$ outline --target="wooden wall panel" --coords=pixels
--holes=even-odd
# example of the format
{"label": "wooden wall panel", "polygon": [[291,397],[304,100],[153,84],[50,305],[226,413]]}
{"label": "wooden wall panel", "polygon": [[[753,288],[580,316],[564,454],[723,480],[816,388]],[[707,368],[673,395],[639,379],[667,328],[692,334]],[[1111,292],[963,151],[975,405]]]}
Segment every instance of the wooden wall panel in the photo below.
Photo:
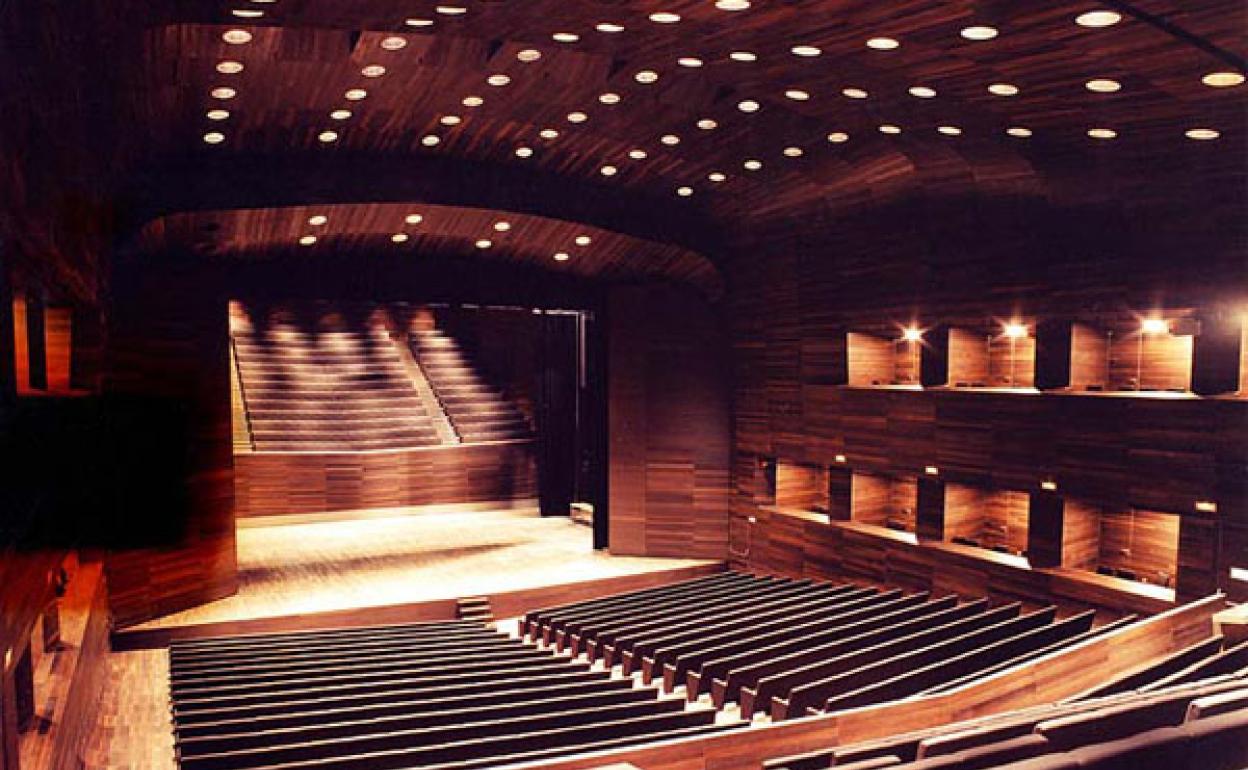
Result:
{"label": "wooden wall panel", "polygon": [[27,394],[31,392],[30,353],[28,332],[28,306],[24,297],[14,295],[12,302],[13,338],[13,351],[15,366],[15,383],[17,395]]}
{"label": "wooden wall panel", "polygon": [[847,336],[848,385],[860,387],[891,384],[897,380],[897,367],[894,341],[867,334],[849,332]]}
{"label": "wooden wall panel", "polygon": [[827,469],[822,467],[780,461],[777,468],[777,490],[775,503],[778,507],[825,512],[829,510]]}
{"label": "wooden wall panel", "polygon": [[71,374],[73,342],[72,328],[73,320],[73,309],[69,307],[58,307],[50,306],[45,309],[45,323],[44,328],[48,394],[65,395],[71,391]]}
{"label": "wooden wall panel", "polygon": [[1135,331],[1113,335],[1109,353],[1110,390],[1187,391],[1191,384],[1193,337],[1170,334],[1146,334]]}
{"label": "wooden wall panel", "polygon": [[1071,326],[1070,378],[1069,387],[1074,391],[1105,390],[1110,389],[1110,372],[1109,361],[1110,339],[1105,333],[1088,324],[1076,323]]}
{"label": "wooden wall panel", "polygon": [[1103,511],[1100,516],[1099,563],[1113,568],[1130,570],[1143,580],[1164,585],[1168,580],[1171,586],[1176,572],[1180,519],[1177,515],[1145,510]]}
{"label": "wooden wall panel", "polygon": [[525,440],[389,451],[337,453],[244,453],[234,457],[235,511],[238,517],[268,516],[440,504],[494,502],[534,498],[537,493],[535,464],[531,441]]}
{"label": "wooden wall panel", "polygon": [[608,312],[610,460],[610,546],[613,553],[723,558],[727,555],[730,476],[729,417],[726,357],[718,319],[696,295],[674,289],[630,287],[612,291]]}
{"label": "wooden wall panel", "polygon": [[1101,547],[1101,526],[1100,509],[1077,499],[1066,499],[1064,503],[1064,511],[1062,541],[1062,565],[1070,568],[1095,571],[1100,557]]}
{"label": "wooden wall panel", "polygon": [[948,335],[948,384],[957,387],[984,387],[990,385],[989,344],[988,336],[975,330],[954,327],[950,329]]}

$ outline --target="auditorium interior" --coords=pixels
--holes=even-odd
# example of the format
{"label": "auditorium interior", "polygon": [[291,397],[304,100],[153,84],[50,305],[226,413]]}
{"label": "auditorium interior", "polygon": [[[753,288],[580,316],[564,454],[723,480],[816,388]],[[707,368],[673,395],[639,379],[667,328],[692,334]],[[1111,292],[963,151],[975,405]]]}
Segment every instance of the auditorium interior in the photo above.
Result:
{"label": "auditorium interior", "polygon": [[868,770],[1246,770],[1248,753],[1248,5],[1239,0],[10,0],[0,13],[0,770]]}

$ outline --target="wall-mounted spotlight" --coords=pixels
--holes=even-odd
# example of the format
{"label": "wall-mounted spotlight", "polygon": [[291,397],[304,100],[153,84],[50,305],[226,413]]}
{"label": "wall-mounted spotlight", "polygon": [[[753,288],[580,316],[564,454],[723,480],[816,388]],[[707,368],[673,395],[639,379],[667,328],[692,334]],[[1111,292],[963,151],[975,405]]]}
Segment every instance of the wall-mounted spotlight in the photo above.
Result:
{"label": "wall-mounted spotlight", "polygon": [[918,342],[922,340],[923,333],[921,329],[912,326],[904,329],[902,333],[902,340],[909,342]]}
{"label": "wall-mounted spotlight", "polygon": [[929,465],[925,467],[924,471],[927,475],[932,476],[939,476],[939,471],[938,467]]}
{"label": "wall-mounted spotlight", "polygon": [[847,457],[843,454],[838,454],[834,456],[834,462],[839,464],[843,464],[847,462]]}
{"label": "wall-mounted spotlight", "polygon": [[1143,334],[1163,334],[1169,331],[1169,324],[1166,320],[1157,318],[1146,318],[1141,321],[1140,329]]}
{"label": "wall-mounted spotlight", "polygon": [[1204,513],[1216,513],[1218,509],[1217,503],[1215,501],[1205,500],[1196,501],[1194,505],[1196,511]]}
{"label": "wall-mounted spotlight", "polygon": [[1057,490],[1058,488],[1057,482],[1052,480],[1045,480],[1040,482],[1040,486],[1042,490],[1051,492]]}
{"label": "wall-mounted spotlight", "polygon": [[1010,322],[1003,325],[1004,334],[1007,338],[1014,339],[1018,339],[1026,337],[1028,333],[1028,328],[1025,324],[1014,322]]}

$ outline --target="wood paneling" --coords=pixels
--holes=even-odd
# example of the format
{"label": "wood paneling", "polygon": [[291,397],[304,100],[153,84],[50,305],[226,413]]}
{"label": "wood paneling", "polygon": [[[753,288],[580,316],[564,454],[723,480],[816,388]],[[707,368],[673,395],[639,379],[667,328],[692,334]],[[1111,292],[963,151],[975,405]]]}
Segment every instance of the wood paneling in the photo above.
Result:
{"label": "wood paneling", "polygon": [[722,558],[727,555],[730,466],[729,406],[726,382],[726,352],[715,313],[691,293],[665,288],[626,288],[612,291],[608,312],[610,457],[609,464],[610,545],[612,553]]}
{"label": "wood paneling", "polygon": [[892,524],[892,529],[916,532],[917,488],[915,479],[865,473],[854,473],[852,479],[852,504],[850,520],[860,523],[885,528]]}
{"label": "wood paneling", "polygon": [[21,296],[14,296],[12,300],[13,340],[13,353],[15,365],[15,387],[18,395],[28,395],[31,391],[30,356],[28,322],[28,305],[25,298]]}
{"label": "wood paneling", "polygon": [[777,487],[775,504],[779,507],[825,512],[829,511],[827,469],[822,467],[785,462],[780,462],[777,467]]}
{"label": "wood paneling", "polygon": [[1193,337],[1167,333],[1153,334],[1142,333],[1137,330],[1114,334],[1110,341],[1109,364],[1109,390],[1184,391],[1189,390],[1191,382]]}
{"label": "wood paneling", "polygon": [[1070,568],[1093,571],[1097,568],[1101,550],[1101,526],[1100,509],[1077,499],[1066,499],[1063,508],[1062,555],[1062,565]]}
{"label": "wood paneling", "polygon": [[45,309],[44,335],[48,393],[55,395],[68,395],[71,390],[71,381],[73,338],[72,330],[73,316],[73,308],[61,306],[50,306]]}
{"label": "wood paneling", "polygon": [[1070,375],[1067,386],[1076,391],[1106,390],[1110,388],[1110,375],[1109,358],[1110,340],[1104,333],[1087,324],[1077,323],[1070,326]]}
{"label": "wood paneling", "polygon": [[1181,516],[1153,511],[1136,509],[1124,511],[1101,511],[1100,519],[1099,565],[1128,570],[1147,582],[1172,586],[1176,571]]}
{"label": "wood paneling", "polygon": [[531,441],[526,440],[369,452],[251,452],[234,457],[235,513],[238,517],[268,516],[457,503],[492,502],[536,497],[536,474]]}
{"label": "wood paneling", "polygon": [[955,387],[985,387],[990,384],[989,345],[990,337],[975,330],[957,327],[948,330],[948,384]]}

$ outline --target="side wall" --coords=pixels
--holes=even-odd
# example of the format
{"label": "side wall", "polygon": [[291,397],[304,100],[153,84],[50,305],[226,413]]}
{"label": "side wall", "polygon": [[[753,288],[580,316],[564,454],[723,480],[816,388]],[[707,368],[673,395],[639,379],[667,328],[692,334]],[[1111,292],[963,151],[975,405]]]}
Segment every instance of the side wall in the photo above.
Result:
{"label": "side wall", "polygon": [[719,318],[696,294],[665,288],[620,288],[611,293],[608,312],[609,472],[610,550],[616,554],[718,558],[727,557],[730,460],[729,372]]}

